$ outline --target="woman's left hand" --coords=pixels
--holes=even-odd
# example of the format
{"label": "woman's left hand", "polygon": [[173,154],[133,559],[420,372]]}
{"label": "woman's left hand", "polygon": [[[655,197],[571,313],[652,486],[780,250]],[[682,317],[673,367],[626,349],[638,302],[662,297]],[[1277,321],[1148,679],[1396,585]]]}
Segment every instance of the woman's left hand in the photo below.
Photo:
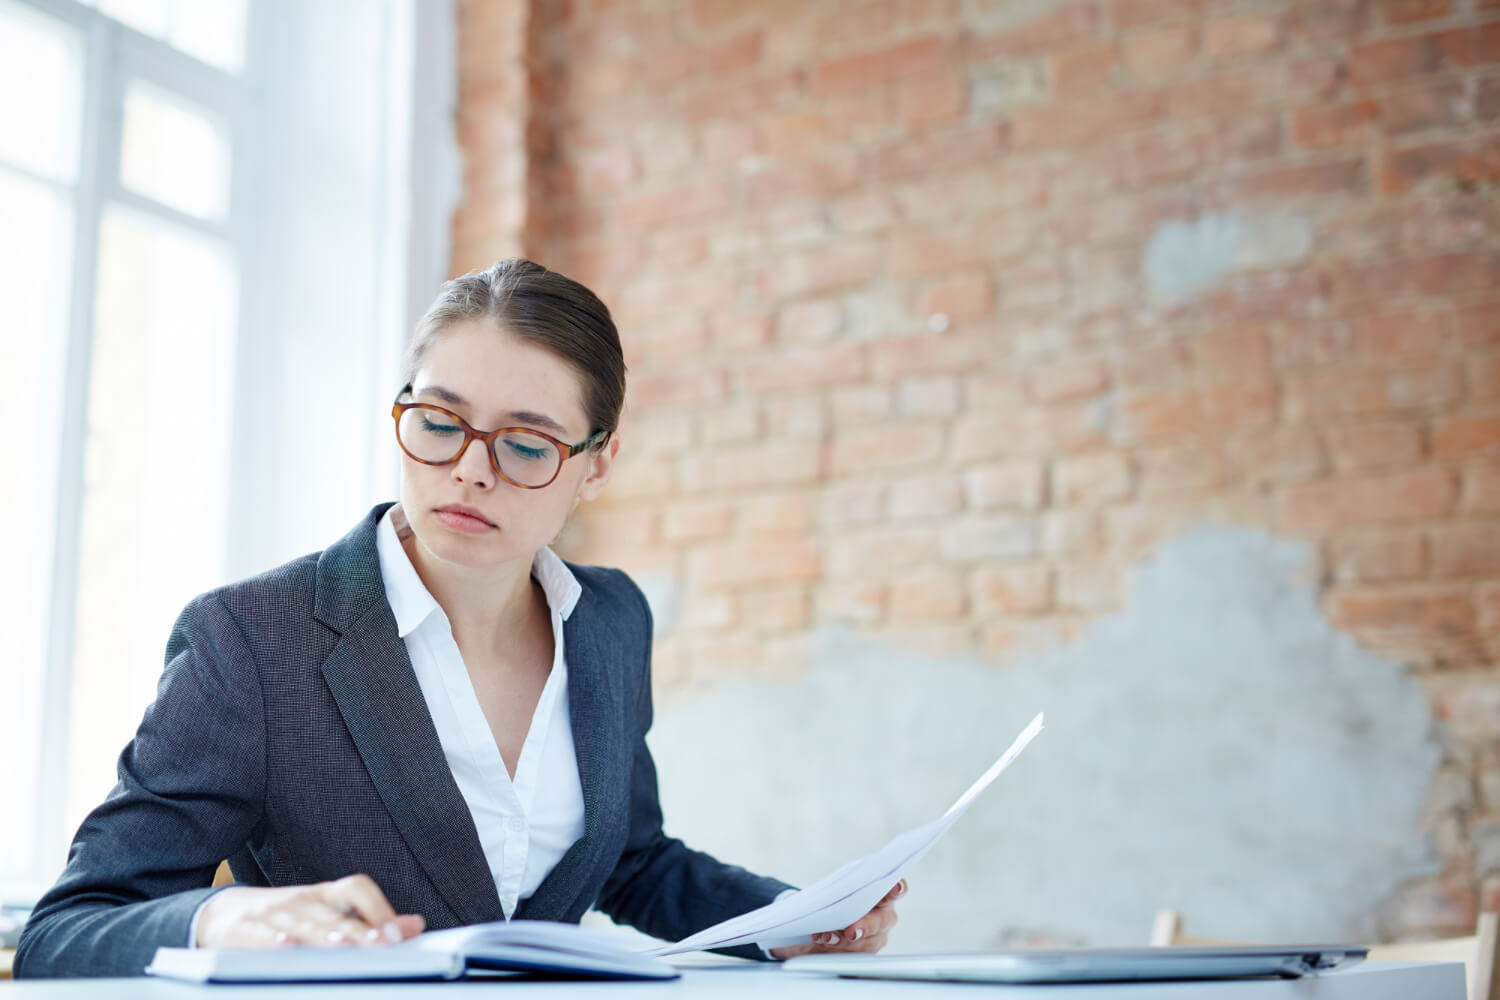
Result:
{"label": "woman's left hand", "polygon": [[807,954],[822,953],[878,952],[886,945],[889,932],[898,919],[893,902],[907,893],[907,882],[902,878],[870,912],[842,930],[814,934],[812,944],[771,949],[770,953],[775,959],[782,960]]}

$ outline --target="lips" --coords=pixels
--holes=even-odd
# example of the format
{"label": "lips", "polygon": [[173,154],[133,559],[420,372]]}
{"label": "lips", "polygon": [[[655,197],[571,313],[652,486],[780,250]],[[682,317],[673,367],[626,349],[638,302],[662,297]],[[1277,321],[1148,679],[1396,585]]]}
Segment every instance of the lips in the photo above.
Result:
{"label": "lips", "polygon": [[476,534],[494,530],[496,526],[474,508],[463,505],[453,504],[437,508],[434,513],[445,526],[464,533]]}

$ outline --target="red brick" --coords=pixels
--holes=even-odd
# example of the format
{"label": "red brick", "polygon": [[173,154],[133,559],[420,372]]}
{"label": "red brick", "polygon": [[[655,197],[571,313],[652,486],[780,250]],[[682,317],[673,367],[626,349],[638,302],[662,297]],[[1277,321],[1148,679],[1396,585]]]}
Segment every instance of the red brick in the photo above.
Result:
{"label": "red brick", "polygon": [[1500,458],[1491,460],[1467,463],[1463,468],[1463,509],[1467,511],[1480,512],[1500,512]]}
{"label": "red brick", "polygon": [[673,503],[662,512],[661,532],[664,539],[672,543],[692,542],[721,537],[727,532],[731,518],[731,508],[725,503],[690,503]]}
{"label": "red brick", "polygon": [[759,124],[757,149],[773,158],[795,158],[830,149],[840,137],[838,127],[820,107],[780,110],[763,118]]}
{"label": "red brick", "polygon": [[699,219],[708,219],[723,215],[729,204],[729,188],[720,180],[709,178],[696,181],[684,181],[667,190],[641,192],[624,196],[616,204],[614,212],[614,224],[624,230],[651,230],[666,225]]}
{"label": "red brick", "polygon": [[[722,351],[733,353],[758,350],[770,341],[772,328],[770,315],[763,313],[743,313],[721,312],[710,319],[710,331],[715,347]],[[632,377],[631,401],[636,402],[635,376]]]}
{"label": "red brick", "polygon": [[1401,194],[1429,179],[1437,178],[1468,187],[1485,187],[1500,184],[1500,136],[1480,140],[1438,143],[1401,149],[1386,149],[1380,154],[1376,169],[1376,189],[1382,194]]}
{"label": "red brick", "polygon": [[1280,390],[1275,382],[1248,378],[1215,385],[1203,385],[1199,392],[1200,430],[1209,433],[1222,433],[1260,426],[1273,422],[1278,418],[1280,407]]}
{"label": "red brick", "polygon": [[817,579],[821,572],[822,562],[816,545],[811,539],[762,539],[738,540],[699,547],[688,555],[688,570],[692,587],[719,588],[743,585]]}
{"label": "red brick", "polygon": [[1373,99],[1358,99],[1335,104],[1327,104],[1298,109],[1293,115],[1292,134],[1298,145],[1307,148],[1321,148],[1348,144],[1360,141],[1372,133],[1372,127],[1379,117],[1380,107]]}
{"label": "red brick", "polygon": [[1457,496],[1455,477],[1450,470],[1431,465],[1388,475],[1292,485],[1282,490],[1278,499],[1278,519],[1282,526],[1294,531],[1338,528],[1353,525],[1389,523],[1442,517],[1453,510]]}
{"label": "red brick", "polygon": [[1198,13],[1204,5],[1203,0],[1115,0],[1112,10],[1112,20],[1117,29],[1125,29],[1136,25],[1169,17],[1187,17]]}
{"label": "red brick", "polygon": [[1033,398],[1044,401],[1053,401],[1062,399],[1094,396],[1106,390],[1110,383],[1110,371],[1106,363],[1098,358],[1090,360],[1053,362],[1032,368],[1027,377],[1029,393]]}
{"label": "red brick", "polygon": [[1409,627],[1432,632],[1450,631],[1461,634],[1473,632],[1476,622],[1476,608],[1472,595],[1467,592],[1441,591],[1399,591],[1383,590],[1334,591],[1327,600],[1329,616],[1335,627],[1347,629]]}
{"label": "red brick", "polygon": [[1136,452],[1136,459],[1140,472],[1140,496],[1147,499],[1167,497],[1209,496],[1221,490],[1228,481],[1227,466],[1221,450],[1216,445],[1195,443],[1161,448],[1143,448]]}
{"label": "red brick", "polygon": [[1349,58],[1350,81],[1357,86],[1366,86],[1444,70],[1467,67],[1500,60],[1500,21],[1430,34],[1369,43],[1354,47]]}
{"label": "red brick", "polygon": [[1329,542],[1331,567],[1335,580],[1342,582],[1386,582],[1420,577],[1425,570],[1425,544],[1420,533],[1407,533],[1337,538]]}
{"label": "red brick", "polygon": [[976,570],[970,575],[970,606],[974,615],[981,618],[1013,614],[1046,611],[1052,606],[1052,571],[1045,564],[1011,567],[987,567]]}
{"label": "red brick", "polygon": [[825,435],[828,424],[824,411],[823,392],[814,392],[797,398],[778,398],[767,402],[763,409],[767,437],[794,440],[801,446],[811,446],[821,442]]}
{"label": "red brick", "polygon": [[831,450],[834,471],[837,476],[884,470],[899,471],[917,470],[932,464],[940,457],[943,439],[942,431],[937,427],[917,424],[902,423],[886,426],[872,426],[847,430],[834,437]]}
{"label": "red brick", "polygon": [[1053,465],[1051,495],[1054,503],[1061,504],[1093,503],[1121,499],[1129,496],[1134,485],[1132,465],[1128,455],[1116,451],[1058,459]]}
{"label": "red brick", "polygon": [[1197,116],[1210,116],[1241,115],[1256,106],[1260,101],[1263,78],[1259,70],[1240,70],[1179,82],[1166,91],[1169,119],[1174,121]]}
{"label": "red brick", "polygon": [[1459,81],[1445,81],[1437,84],[1407,88],[1387,94],[1379,100],[1379,115],[1382,127],[1387,135],[1397,135],[1443,127],[1456,127],[1462,125],[1467,117],[1468,100],[1463,83]]}
{"label": "red brick", "polygon": [[1431,535],[1431,563],[1433,576],[1440,578],[1476,576],[1494,576],[1500,573],[1500,521],[1479,522],[1443,525],[1433,529]]}
{"label": "red brick", "polygon": [[711,369],[706,371],[633,376],[629,390],[632,404],[647,411],[661,406],[690,404],[699,405],[717,402],[723,397],[726,387],[725,374],[721,371]]}
{"label": "red brick", "polygon": [[1475,117],[1482,121],[1487,121],[1500,117],[1500,77],[1490,77],[1480,81],[1475,99],[1474,110]]}
{"label": "red brick", "polygon": [[1460,349],[1466,351],[1500,346],[1500,301],[1465,306],[1454,311],[1454,327]]}
{"label": "red brick", "polygon": [[907,376],[943,373],[964,373],[985,362],[994,348],[986,336],[950,331],[946,333],[926,333],[907,336],[882,338],[871,345],[871,368],[875,381],[886,382]]}
{"label": "red brick", "polygon": [[845,151],[818,160],[765,169],[749,175],[744,180],[746,203],[755,208],[780,205],[790,200],[801,199],[824,200],[849,191],[860,184],[862,175],[856,153]]}
{"label": "red brick", "polygon": [[825,344],[785,350],[746,359],[739,367],[739,375],[746,390],[755,394],[857,382],[864,377],[866,369],[865,347],[857,342],[842,340]]}
{"label": "red brick", "polygon": [[1382,20],[1387,24],[1404,24],[1449,16],[1455,11],[1454,0],[1383,0],[1379,5],[1379,12]]}
{"label": "red brick", "polygon": [[828,292],[836,289],[865,286],[878,274],[879,250],[863,243],[839,244],[822,252],[786,255],[769,264],[760,279],[761,291],[774,296],[787,297]]}
{"label": "red brick", "polygon": [[1500,456],[1500,416],[1455,416],[1440,419],[1435,423],[1432,432],[1432,451],[1435,458],[1445,460]]}
{"label": "red brick", "polygon": [[1180,76],[1196,54],[1198,42],[1196,26],[1190,23],[1177,22],[1140,29],[1126,34],[1122,46],[1125,65],[1133,77],[1139,80],[1159,80],[1173,76]]}
{"label": "red brick", "polygon": [[1119,55],[1117,43],[1112,41],[1090,44],[1051,54],[1049,58],[1049,80],[1052,93],[1058,96],[1069,97],[1095,93],[1108,88],[1113,81]]}
{"label": "red brick", "polygon": [[1046,485],[1045,470],[1041,461],[1023,460],[968,469],[963,475],[963,484],[967,507],[980,511],[1001,508],[1036,510],[1042,506]]}
{"label": "red brick", "polygon": [[897,110],[900,121],[907,129],[920,128],[961,118],[967,106],[968,88],[963,77],[950,72],[903,83],[897,93]]}
{"label": "red brick", "polygon": [[1285,381],[1287,414],[1295,418],[1311,416],[1354,415],[1436,407],[1455,401],[1462,393],[1462,371],[1452,363],[1422,364],[1410,363],[1393,368],[1367,367],[1344,369],[1325,369],[1288,373]]}
{"label": "red brick", "polygon": [[1422,457],[1422,430],[1418,423],[1379,423],[1334,427],[1330,427],[1326,433],[1329,452],[1338,471],[1366,471],[1415,464]]}
{"label": "red brick", "polygon": [[1275,17],[1268,15],[1244,14],[1210,19],[1204,23],[1203,49],[1206,56],[1211,60],[1217,61],[1231,57],[1265,51],[1276,45],[1280,35],[1280,28]]}
{"label": "red brick", "polygon": [[1270,367],[1271,357],[1269,339],[1263,329],[1256,327],[1246,327],[1212,332],[1201,335],[1193,340],[1191,346],[1193,361],[1198,368],[1207,370],[1222,369],[1239,373],[1260,372]]}
{"label": "red brick", "polygon": [[1159,117],[1162,108],[1159,98],[1154,93],[1123,91],[1090,100],[1051,103],[1044,105],[1018,108],[1013,115],[1012,143],[1017,152],[1030,152],[1082,145],[1089,141],[1116,135]]}
{"label": "red brick", "polygon": [[934,474],[891,483],[889,490],[889,515],[892,520],[924,519],[937,518],[956,512],[962,505],[962,491],[957,474]]}
{"label": "red brick", "polygon": [[1479,587],[1477,593],[1477,600],[1480,611],[1480,623],[1482,628],[1489,632],[1500,632],[1500,583],[1486,583]]}
{"label": "red brick", "polygon": [[742,535],[759,537],[772,536],[803,535],[813,526],[816,506],[816,495],[806,492],[787,492],[755,497],[738,503],[737,531]]}
{"label": "red brick", "polygon": [[1450,298],[1470,292],[1489,291],[1500,284],[1500,253],[1443,253],[1439,255],[1353,266],[1334,275],[1334,297],[1345,303],[1364,304],[1410,297]]}
{"label": "red brick", "polygon": [[[760,71],[753,75],[739,74],[724,80],[713,78],[708,84],[689,91],[676,102],[680,120],[686,125],[700,125],[715,119],[741,121],[793,103],[805,96],[805,75],[801,67]],[[632,81],[627,81],[608,96],[614,97],[621,92],[629,92]]]}
{"label": "red brick", "polygon": [[985,316],[994,312],[996,300],[995,282],[986,274],[972,273],[952,275],[926,284],[919,292],[914,303],[915,310],[920,315],[944,314],[951,319],[968,319]]}
{"label": "red brick", "polygon": [[971,42],[973,57],[980,62],[999,56],[1024,55],[1045,52],[1093,35],[1100,21],[1100,11],[1093,3],[1070,3],[1053,9],[1020,25],[994,33],[977,35]]}
{"label": "red brick", "polygon": [[940,533],[937,527],[922,523],[913,525],[889,526],[832,535],[827,544],[827,565],[829,577],[836,579],[857,579],[863,582],[909,568],[932,565],[934,554],[938,550]]}
{"label": "red brick", "polygon": [[916,621],[951,620],[961,617],[965,611],[966,597],[962,578],[958,573],[929,571],[902,576],[888,586],[888,606],[890,620],[897,623]]}
{"label": "red brick", "polygon": [[874,149],[865,157],[862,171],[866,176],[885,181],[906,178],[921,178],[964,169],[991,165],[1010,148],[1011,134],[1008,124],[1002,121],[981,121],[960,127],[905,135]]}
{"label": "red brick", "polygon": [[1329,196],[1361,193],[1367,185],[1367,167],[1363,157],[1326,162],[1274,168],[1253,172],[1241,179],[1228,182],[1233,191],[1246,198],[1295,198],[1315,196]]}
{"label": "red brick", "polygon": [[1254,483],[1275,483],[1305,481],[1321,475],[1328,466],[1317,434],[1309,428],[1290,425],[1253,432],[1233,440],[1228,447],[1229,456],[1238,459],[1247,479]]}
{"label": "red brick", "polygon": [[1500,399],[1500,356],[1469,361],[1467,367],[1467,378],[1468,394],[1471,399],[1482,400]]}
{"label": "red brick", "polygon": [[1452,339],[1446,317],[1442,312],[1431,310],[1405,310],[1364,317],[1356,322],[1353,334],[1353,346],[1358,357],[1371,360],[1399,360],[1447,353]]}
{"label": "red brick", "polygon": [[1462,875],[1409,880],[1401,884],[1381,904],[1379,917],[1383,940],[1401,940],[1432,936],[1460,936],[1473,931],[1478,915],[1478,896],[1476,882],[1466,873]]}
{"label": "red brick", "polygon": [[950,45],[947,39],[935,35],[907,41],[881,49],[870,50],[826,60],[813,66],[810,73],[810,85],[814,96],[822,98],[837,93],[877,86],[942,70],[951,56]]}
{"label": "red brick", "polygon": [[1125,401],[1125,415],[1131,428],[1131,439],[1141,440],[1185,436],[1195,433],[1200,429],[1200,413],[1198,393],[1190,388],[1174,388],[1156,392],[1141,394]]}
{"label": "red brick", "polygon": [[[754,440],[760,433],[760,423],[759,406],[742,403],[702,410],[697,413],[696,422],[704,445],[717,445]],[[673,414],[674,421],[683,426],[692,426],[681,420],[680,415]],[[683,448],[690,446],[684,443]]]}
{"label": "red brick", "polygon": [[780,586],[746,591],[737,595],[735,602],[738,622],[745,627],[764,631],[779,632],[805,628],[810,620],[810,595],[804,586]]}
{"label": "red brick", "polygon": [[820,444],[801,441],[774,440],[746,448],[718,450],[707,459],[694,453],[679,459],[677,482],[684,492],[701,492],[705,490],[729,490],[812,483],[817,480],[824,472],[824,455]]}
{"label": "red brick", "polygon": [[1174,125],[1128,136],[1122,140],[1122,161],[1125,177],[1131,181],[1148,184],[1183,178],[1198,170],[1204,159],[1204,137],[1192,131]]}
{"label": "red brick", "polygon": [[976,230],[969,232],[920,232],[899,234],[887,242],[886,267],[888,275],[896,279],[949,274],[952,270],[963,270],[988,264],[992,260],[994,252],[993,233]]}

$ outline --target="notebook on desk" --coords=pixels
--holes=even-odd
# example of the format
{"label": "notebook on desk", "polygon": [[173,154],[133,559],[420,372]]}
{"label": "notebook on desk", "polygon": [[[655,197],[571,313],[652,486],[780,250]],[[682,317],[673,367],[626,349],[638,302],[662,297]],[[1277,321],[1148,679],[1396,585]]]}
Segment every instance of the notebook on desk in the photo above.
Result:
{"label": "notebook on desk", "polygon": [[1009,983],[1038,983],[1150,981],[1268,976],[1294,978],[1348,966],[1364,959],[1367,948],[1347,945],[1302,946],[1032,949],[978,953],[891,955],[840,954],[809,955],[788,960],[782,966],[788,971],[828,974],[839,977]]}

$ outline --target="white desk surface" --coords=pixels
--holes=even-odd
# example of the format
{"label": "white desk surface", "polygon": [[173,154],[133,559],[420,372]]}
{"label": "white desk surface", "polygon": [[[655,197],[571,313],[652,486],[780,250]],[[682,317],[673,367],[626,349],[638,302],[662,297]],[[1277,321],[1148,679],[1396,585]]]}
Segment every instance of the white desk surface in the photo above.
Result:
{"label": "white desk surface", "polygon": [[508,1000],[573,1000],[577,998],[629,1000],[707,998],[762,998],[773,995],[779,1000],[820,1000],[869,995],[888,1000],[925,1000],[986,997],[1037,1000],[1373,1000],[1465,1000],[1463,966],[1456,963],[1365,962],[1346,970],[1297,980],[1236,980],[1165,983],[1017,986],[836,979],[786,971],[771,963],[685,969],[681,980],[654,983],[466,981],[435,983],[204,986],[150,978],[43,980],[0,983],[0,998],[7,1000],[79,1000],[108,997],[112,1000],[182,1000],[215,997],[237,1000],[325,1000],[339,997],[452,998],[503,988]]}

